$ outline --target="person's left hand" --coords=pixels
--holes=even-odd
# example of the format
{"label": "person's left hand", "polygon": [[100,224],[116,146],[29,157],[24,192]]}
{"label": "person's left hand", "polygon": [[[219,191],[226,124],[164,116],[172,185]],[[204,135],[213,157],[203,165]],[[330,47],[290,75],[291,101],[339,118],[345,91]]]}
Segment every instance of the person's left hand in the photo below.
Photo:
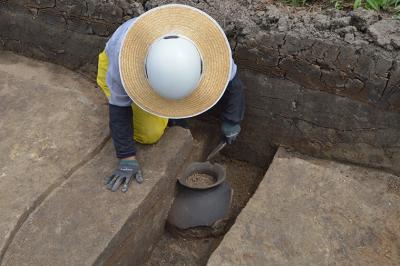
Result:
{"label": "person's left hand", "polygon": [[241,130],[241,128],[239,124],[232,123],[227,121],[223,121],[221,124],[221,130],[228,144],[232,144],[235,141],[239,134]]}

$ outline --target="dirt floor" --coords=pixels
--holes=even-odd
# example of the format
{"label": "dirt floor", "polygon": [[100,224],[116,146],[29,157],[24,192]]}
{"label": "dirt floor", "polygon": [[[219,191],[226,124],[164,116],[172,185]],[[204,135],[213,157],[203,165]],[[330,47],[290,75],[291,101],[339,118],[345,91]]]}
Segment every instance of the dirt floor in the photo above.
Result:
{"label": "dirt floor", "polygon": [[[218,237],[198,238],[192,238],[171,233],[166,230],[154,250],[146,265],[148,266],[169,265],[206,265],[208,258],[221,241],[223,236]],[[226,229],[226,232],[234,222],[235,219],[250,198],[254,193],[266,170],[246,162],[234,160],[222,155],[217,155],[212,161],[218,163],[226,167],[227,175],[227,180],[233,189],[233,197],[229,219]],[[196,124],[194,129],[191,129],[195,140],[195,148],[193,158],[203,157],[204,150],[200,150],[201,143],[205,142],[204,136],[209,136],[216,129],[204,128]]]}

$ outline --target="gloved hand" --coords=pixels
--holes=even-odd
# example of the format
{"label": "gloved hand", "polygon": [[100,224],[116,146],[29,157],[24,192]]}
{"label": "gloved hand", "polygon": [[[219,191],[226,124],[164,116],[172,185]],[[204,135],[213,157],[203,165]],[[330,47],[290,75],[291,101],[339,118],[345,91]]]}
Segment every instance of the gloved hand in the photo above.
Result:
{"label": "gloved hand", "polygon": [[232,144],[235,140],[239,134],[241,130],[241,128],[239,124],[231,123],[232,122],[223,121],[221,124],[221,130],[228,144]]}
{"label": "gloved hand", "polygon": [[142,183],[143,179],[139,164],[137,160],[126,160],[122,159],[119,163],[118,168],[114,171],[112,175],[106,178],[105,183],[108,189],[115,192],[123,182],[122,189],[122,193],[127,191],[133,177],[134,177],[138,183]]}

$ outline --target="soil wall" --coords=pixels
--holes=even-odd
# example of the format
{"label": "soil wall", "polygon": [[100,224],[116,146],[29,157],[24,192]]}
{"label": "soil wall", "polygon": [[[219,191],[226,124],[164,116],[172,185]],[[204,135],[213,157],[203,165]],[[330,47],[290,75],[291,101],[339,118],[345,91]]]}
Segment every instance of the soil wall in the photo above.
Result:
{"label": "soil wall", "polygon": [[[288,7],[278,8],[261,0],[228,0],[222,1],[204,0],[194,1],[174,1],[198,7],[216,18],[224,29],[231,43],[241,76],[246,86],[247,110],[241,136],[235,145],[229,148],[229,152],[236,157],[263,164],[270,157],[276,145],[285,145],[307,154],[388,169],[400,174],[400,21],[360,9],[354,12],[345,12],[333,10],[318,12],[296,11]],[[96,69],[97,55],[103,48],[108,37],[123,21],[153,7],[173,1],[151,0],[146,1],[112,0],[108,1],[92,0],[81,1],[73,0],[0,0],[0,48],[15,51],[29,56],[54,62],[94,75]]]}

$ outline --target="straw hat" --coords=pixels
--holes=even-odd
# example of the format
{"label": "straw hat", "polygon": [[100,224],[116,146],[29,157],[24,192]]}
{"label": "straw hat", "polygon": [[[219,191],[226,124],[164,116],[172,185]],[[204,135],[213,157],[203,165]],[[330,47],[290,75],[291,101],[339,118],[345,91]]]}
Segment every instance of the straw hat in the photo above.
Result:
{"label": "straw hat", "polygon": [[[229,82],[231,67],[231,52],[229,43],[222,29],[216,21],[204,12],[192,7],[178,4],[171,4],[152,9],[138,17],[128,30],[121,47],[119,62],[122,83],[129,97],[141,108],[157,116],[169,118],[183,118],[195,116],[207,110],[217,103],[222,96]],[[159,38],[168,34],[184,36],[193,42],[201,55],[202,63],[202,75],[197,87],[192,93],[183,99],[175,100],[165,99],[152,89],[146,76],[145,62],[149,47]]]}

